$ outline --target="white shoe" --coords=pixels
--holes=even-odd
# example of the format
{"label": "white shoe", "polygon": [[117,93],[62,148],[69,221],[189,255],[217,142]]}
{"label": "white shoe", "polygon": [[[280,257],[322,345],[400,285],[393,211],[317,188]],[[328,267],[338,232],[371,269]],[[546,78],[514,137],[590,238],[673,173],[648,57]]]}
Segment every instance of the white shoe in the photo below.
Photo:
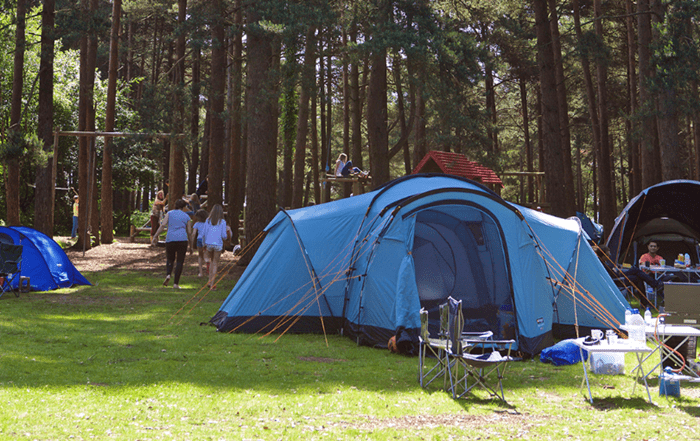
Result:
{"label": "white shoe", "polygon": [[181,289],[181,287],[177,284],[173,284],[173,288],[176,289]]}

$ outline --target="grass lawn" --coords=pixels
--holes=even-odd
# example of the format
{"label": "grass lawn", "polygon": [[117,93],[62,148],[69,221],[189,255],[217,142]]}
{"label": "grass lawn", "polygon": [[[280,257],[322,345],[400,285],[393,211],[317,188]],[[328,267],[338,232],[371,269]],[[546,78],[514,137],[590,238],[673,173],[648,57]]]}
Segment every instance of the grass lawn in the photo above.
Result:
{"label": "grass lawn", "polygon": [[421,388],[417,381],[417,358],[391,354],[387,351],[358,346],[346,337],[309,335],[259,336],[217,333],[213,327],[203,325],[216,312],[235,282],[221,282],[219,291],[196,294],[204,281],[192,276],[183,276],[181,291],[161,287],[162,277],[150,273],[112,269],[84,274],[95,285],[43,293],[5,294],[0,301],[0,439],[56,440],[73,439],[182,440],[395,439],[530,439],[663,440],[700,439],[700,385],[683,384],[680,398],[660,397],[656,377],[650,383],[654,405],[649,404],[642,384],[632,395],[632,354],[627,355],[627,376],[591,376],[594,404],[590,404],[581,383],[583,372],[581,365],[554,367],[533,359],[511,364],[504,383],[508,406],[481,392],[456,402],[442,390]]}

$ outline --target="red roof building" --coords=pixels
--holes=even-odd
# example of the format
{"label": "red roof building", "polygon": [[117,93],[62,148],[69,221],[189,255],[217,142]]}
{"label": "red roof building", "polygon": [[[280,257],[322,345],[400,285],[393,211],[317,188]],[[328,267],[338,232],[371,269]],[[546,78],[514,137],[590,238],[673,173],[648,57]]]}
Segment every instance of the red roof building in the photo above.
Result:
{"label": "red roof building", "polygon": [[491,184],[503,187],[501,179],[490,168],[483,166],[476,162],[468,160],[464,155],[450,152],[434,151],[430,151],[413,170],[412,174],[423,173],[442,173],[454,175],[467,178],[485,184]]}

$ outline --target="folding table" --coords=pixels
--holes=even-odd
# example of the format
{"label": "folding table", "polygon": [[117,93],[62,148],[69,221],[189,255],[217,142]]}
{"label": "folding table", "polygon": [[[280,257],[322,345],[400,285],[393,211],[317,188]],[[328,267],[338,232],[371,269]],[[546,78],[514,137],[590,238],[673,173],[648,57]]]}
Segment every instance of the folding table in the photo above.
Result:
{"label": "folding table", "polygon": [[[649,325],[645,326],[645,333],[647,341],[651,341],[654,345],[652,352],[647,355],[642,361],[643,363],[658,351],[660,358],[659,362],[645,374],[646,378],[667,360],[671,360],[680,365],[683,364],[676,352],[685,343],[692,337],[700,337],[700,330],[690,326],[663,324],[659,324],[658,327]],[[686,361],[683,371],[691,382],[700,382],[700,375],[691,368]],[[676,346],[671,349],[666,348],[666,343],[673,337],[684,337]],[[625,329],[625,325],[620,328]]]}
{"label": "folding table", "polygon": [[613,344],[608,344],[604,341],[594,345],[584,345],[585,338],[574,339],[574,344],[579,347],[584,373],[584,378],[582,381],[581,388],[585,380],[588,391],[591,405],[593,402],[588,375],[588,371],[583,356],[583,350],[587,351],[589,355],[593,353],[634,353],[637,361],[637,365],[631,372],[636,372],[632,393],[634,394],[636,388],[637,380],[641,377],[644,382],[648,397],[649,403],[653,404],[649,390],[648,384],[643,369],[643,354],[653,352],[650,348],[645,345],[631,344],[627,344],[627,340],[619,340]]}

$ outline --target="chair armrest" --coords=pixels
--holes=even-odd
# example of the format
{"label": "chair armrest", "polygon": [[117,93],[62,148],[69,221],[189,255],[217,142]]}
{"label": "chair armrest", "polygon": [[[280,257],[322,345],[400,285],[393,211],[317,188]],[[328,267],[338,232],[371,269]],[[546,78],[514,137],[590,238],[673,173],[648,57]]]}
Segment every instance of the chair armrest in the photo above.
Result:
{"label": "chair armrest", "polygon": [[493,335],[493,331],[475,332],[464,332],[464,330],[460,336],[464,339],[483,340],[492,339]]}

